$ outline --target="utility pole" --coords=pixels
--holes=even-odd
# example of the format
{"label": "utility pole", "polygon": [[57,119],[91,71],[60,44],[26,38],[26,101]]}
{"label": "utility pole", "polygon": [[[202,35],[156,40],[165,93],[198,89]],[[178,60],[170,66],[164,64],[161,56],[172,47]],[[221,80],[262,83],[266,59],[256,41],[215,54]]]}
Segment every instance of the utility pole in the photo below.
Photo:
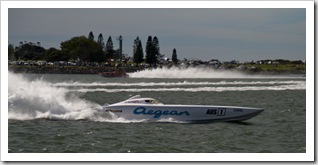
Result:
{"label": "utility pole", "polygon": [[120,60],[120,64],[122,61],[122,41],[123,39],[121,35],[120,35],[118,39],[119,41],[119,52]]}

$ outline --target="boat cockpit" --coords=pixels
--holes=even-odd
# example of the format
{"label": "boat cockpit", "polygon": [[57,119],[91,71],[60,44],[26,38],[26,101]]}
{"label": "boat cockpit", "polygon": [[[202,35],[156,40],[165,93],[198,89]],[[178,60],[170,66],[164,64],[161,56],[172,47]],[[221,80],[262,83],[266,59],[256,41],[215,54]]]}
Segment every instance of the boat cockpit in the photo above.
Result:
{"label": "boat cockpit", "polygon": [[149,98],[139,98],[141,99],[137,99],[127,100],[123,102],[125,103],[129,103],[144,104],[163,104],[157,100]]}
{"label": "boat cockpit", "polygon": [[156,100],[152,98],[140,98],[140,95],[139,95],[132,97],[122,103],[129,103],[144,104],[163,104],[157,100]]}

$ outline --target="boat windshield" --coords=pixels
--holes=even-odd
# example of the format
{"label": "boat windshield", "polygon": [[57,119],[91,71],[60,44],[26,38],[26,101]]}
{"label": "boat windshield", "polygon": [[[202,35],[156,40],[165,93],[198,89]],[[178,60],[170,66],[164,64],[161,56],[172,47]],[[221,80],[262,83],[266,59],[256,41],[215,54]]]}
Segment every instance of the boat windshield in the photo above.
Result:
{"label": "boat windshield", "polygon": [[155,104],[163,104],[157,100],[145,100],[146,103]]}

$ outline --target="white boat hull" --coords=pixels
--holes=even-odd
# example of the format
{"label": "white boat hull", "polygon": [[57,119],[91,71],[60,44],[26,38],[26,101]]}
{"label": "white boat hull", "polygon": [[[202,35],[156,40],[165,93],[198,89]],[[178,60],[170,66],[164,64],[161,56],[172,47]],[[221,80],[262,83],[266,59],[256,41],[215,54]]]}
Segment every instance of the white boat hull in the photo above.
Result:
{"label": "white boat hull", "polygon": [[119,117],[124,118],[128,120],[148,120],[146,121],[172,120],[188,122],[202,122],[225,121],[241,121],[249,119],[257,115],[263,111],[263,109],[257,108],[239,107],[227,106],[189,105],[151,105],[143,104],[145,105],[128,104],[120,105],[112,104],[114,105],[104,106],[102,110],[107,113],[112,113]]}

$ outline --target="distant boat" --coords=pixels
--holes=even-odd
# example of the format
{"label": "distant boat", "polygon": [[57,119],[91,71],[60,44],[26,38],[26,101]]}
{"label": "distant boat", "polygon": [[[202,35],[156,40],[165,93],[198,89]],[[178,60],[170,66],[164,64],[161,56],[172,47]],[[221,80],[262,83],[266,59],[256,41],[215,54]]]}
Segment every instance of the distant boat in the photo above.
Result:
{"label": "distant boat", "polygon": [[100,75],[104,77],[110,78],[121,77],[125,78],[128,77],[127,73],[124,71],[114,71],[112,72],[103,72],[97,73]]}

